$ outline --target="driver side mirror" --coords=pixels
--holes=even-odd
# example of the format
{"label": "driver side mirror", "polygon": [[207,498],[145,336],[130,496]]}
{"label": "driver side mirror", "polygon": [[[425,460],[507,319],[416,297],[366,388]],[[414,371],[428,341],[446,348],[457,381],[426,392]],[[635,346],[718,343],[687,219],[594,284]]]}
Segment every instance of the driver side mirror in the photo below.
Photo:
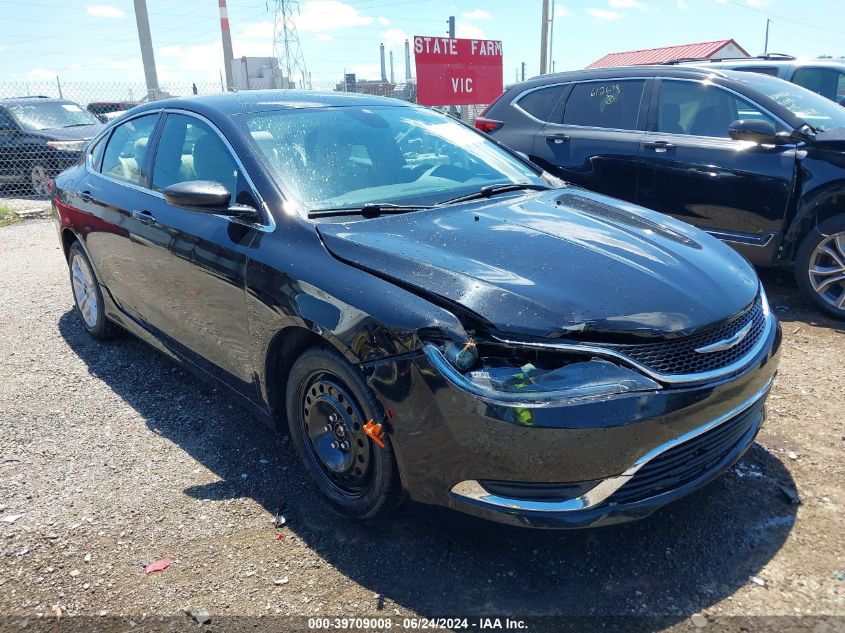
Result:
{"label": "driver side mirror", "polygon": [[748,141],[760,144],[767,144],[780,145],[790,142],[789,136],[778,134],[776,128],[771,122],[763,120],[735,120],[729,127],[729,137],[735,140]]}
{"label": "driver side mirror", "polygon": [[229,204],[231,193],[222,183],[212,181],[194,180],[177,183],[166,187],[162,192],[166,201],[172,205],[212,214],[226,215],[249,222],[257,222],[260,218],[257,210],[251,206],[240,204]]}

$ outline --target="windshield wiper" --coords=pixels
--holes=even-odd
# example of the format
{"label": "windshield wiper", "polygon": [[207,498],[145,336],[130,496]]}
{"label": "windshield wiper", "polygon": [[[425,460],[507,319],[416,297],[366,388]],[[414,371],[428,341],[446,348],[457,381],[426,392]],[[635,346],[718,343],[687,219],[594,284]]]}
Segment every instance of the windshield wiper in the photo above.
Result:
{"label": "windshield wiper", "polygon": [[438,206],[485,198],[502,193],[524,190],[531,190],[542,191],[552,189],[549,185],[526,183],[508,183],[510,184],[491,185],[483,187],[476,192],[468,194],[444,201],[438,204]]}
{"label": "windshield wiper", "polygon": [[365,217],[376,217],[383,214],[398,214],[429,209],[433,207],[422,205],[402,205],[390,203],[368,203],[358,207],[345,207],[321,209],[313,210],[308,212],[308,218],[311,219],[323,217],[342,216],[350,216],[361,215]]}
{"label": "windshield wiper", "polygon": [[93,125],[93,123],[74,123],[76,124],[71,124],[63,126],[61,127],[65,128],[68,128],[84,126]]}

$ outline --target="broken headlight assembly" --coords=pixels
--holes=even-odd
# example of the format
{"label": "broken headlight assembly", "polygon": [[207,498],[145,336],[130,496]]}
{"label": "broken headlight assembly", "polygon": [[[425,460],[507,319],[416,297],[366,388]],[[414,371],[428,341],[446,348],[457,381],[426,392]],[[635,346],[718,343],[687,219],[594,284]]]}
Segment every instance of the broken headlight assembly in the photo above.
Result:
{"label": "broken headlight assembly", "polygon": [[662,389],[660,384],[636,371],[610,361],[587,354],[508,347],[497,344],[486,344],[470,340],[460,344],[448,340],[426,342],[423,349],[428,359],[444,378],[463,390],[485,401],[510,405],[547,406],[564,401],[606,397],[637,391],[652,391]]}

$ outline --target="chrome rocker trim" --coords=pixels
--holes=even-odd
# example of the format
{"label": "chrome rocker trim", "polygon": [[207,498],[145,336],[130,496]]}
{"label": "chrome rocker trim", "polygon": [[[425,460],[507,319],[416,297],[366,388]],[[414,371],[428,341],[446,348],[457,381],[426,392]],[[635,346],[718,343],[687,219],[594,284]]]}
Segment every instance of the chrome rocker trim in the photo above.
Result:
{"label": "chrome rocker trim", "polygon": [[765,321],[764,329],[756,343],[747,354],[733,363],[712,371],[689,374],[675,374],[671,375],[663,374],[654,371],[623,354],[614,350],[592,345],[583,345],[576,343],[539,342],[515,340],[495,335],[491,337],[499,342],[516,347],[527,347],[554,350],[568,352],[593,354],[600,357],[616,359],[657,381],[673,385],[705,382],[713,380],[729,375],[742,369],[764,348],[775,325],[775,320],[771,312],[767,297],[761,285],[760,291],[762,298],[762,309]]}
{"label": "chrome rocker trim", "polygon": [[771,378],[761,390],[741,404],[707,423],[662,444],[640,457],[634,464],[621,474],[604,480],[585,494],[576,498],[558,501],[537,501],[508,498],[493,494],[484,489],[477,480],[464,480],[452,487],[451,493],[456,496],[479,502],[492,508],[533,512],[568,512],[588,509],[600,505],[624,485],[646,464],[661,454],[677,446],[711,430],[752,407],[767,394],[775,378]]}

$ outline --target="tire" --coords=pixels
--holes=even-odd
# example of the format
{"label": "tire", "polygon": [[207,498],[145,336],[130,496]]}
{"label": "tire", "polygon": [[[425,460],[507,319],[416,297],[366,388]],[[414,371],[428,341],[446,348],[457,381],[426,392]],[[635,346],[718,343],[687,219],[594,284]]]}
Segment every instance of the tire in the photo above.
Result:
{"label": "tire", "polygon": [[824,221],[810,231],[801,242],[796,258],[795,269],[797,283],[802,292],[818,307],[836,318],[845,319],[845,213]]}
{"label": "tire", "polygon": [[39,197],[50,197],[50,192],[48,186],[50,179],[50,170],[39,162],[35,162],[30,166],[29,175],[29,184],[34,194]]}
{"label": "tire", "polygon": [[104,340],[112,338],[118,333],[118,327],[105,316],[102,292],[90,261],[79,243],[75,241],[71,246],[68,253],[68,263],[75,308],[83,326],[90,336],[99,340]]}
{"label": "tire", "polygon": [[384,447],[378,447],[360,428],[370,419],[383,420],[382,409],[359,372],[334,350],[313,347],[303,353],[292,366],[286,389],[287,415],[291,439],[310,476],[335,510],[347,518],[358,520],[370,519],[394,508],[401,498],[401,488],[395,456],[389,437],[384,437]]}

